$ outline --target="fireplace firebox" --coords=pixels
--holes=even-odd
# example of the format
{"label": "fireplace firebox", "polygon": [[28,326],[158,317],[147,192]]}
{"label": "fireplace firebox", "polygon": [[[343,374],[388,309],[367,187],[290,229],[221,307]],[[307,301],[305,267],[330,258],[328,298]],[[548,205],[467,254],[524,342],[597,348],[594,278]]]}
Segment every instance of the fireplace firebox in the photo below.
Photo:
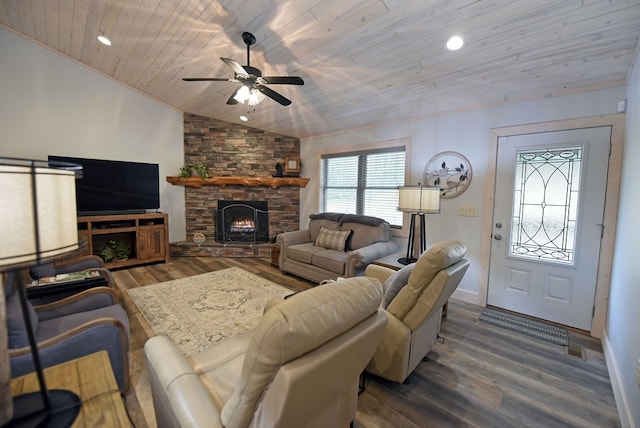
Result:
{"label": "fireplace firebox", "polygon": [[217,210],[216,241],[224,243],[269,243],[268,201],[229,201],[219,200]]}

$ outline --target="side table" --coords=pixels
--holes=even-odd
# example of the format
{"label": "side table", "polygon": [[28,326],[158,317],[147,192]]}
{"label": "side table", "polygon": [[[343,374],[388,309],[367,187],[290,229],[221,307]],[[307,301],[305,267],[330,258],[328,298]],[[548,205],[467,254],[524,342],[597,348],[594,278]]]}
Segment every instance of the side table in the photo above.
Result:
{"label": "side table", "polygon": [[276,243],[272,245],[271,250],[271,262],[270,262],[272,266],[279,267],[279,260],[280,248],[279,244]]}
{"label": "side table", "polygon": [[[132,425],[129,419],[113,373],[107,352],[105,350],[44,369],[45,380],[48,390],[57,389],[70,390],[79,396],[82,403],[81,410],[71,427],[131,427]],[[11,392],[13,396],[40,391],[35,371],[26,375],[11,379]]]}
{"label": "side table", "polygon": [[406,265],[404,265],[398,262],[398,258],[399,259],[405,256],[405,252],[397,252],[392,254],[376,260],[372,263],[378,265],[394,270],[399,270]]}
{"label": "side table", "polygon": [[60,295],[67,295],[74,294],[87,289],[100,286],[109,286],[107,279],[98,271],[96,271],[97,275],[90,275],[77,279],[47,282],[39,279],[38,282],[33,284],[27,285],[26,289],[27,297],[31,299],[55,296]]}

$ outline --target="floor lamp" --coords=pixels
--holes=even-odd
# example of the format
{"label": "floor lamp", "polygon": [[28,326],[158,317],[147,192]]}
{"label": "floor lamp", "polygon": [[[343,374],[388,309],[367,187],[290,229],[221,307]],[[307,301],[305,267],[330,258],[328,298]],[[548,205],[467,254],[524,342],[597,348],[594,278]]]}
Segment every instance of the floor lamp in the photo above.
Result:
{"label": "floor lamp", "polygon": [[399,188],[399,195],[398,210],[411,214],[407,250],[406,257],[398,259],[399,263],[405,265],[416,262],[418,257],[414,257],[414,247],[416,223],[416,216],[418,216],[420,221],[420,252],[418,256],[426,250],[426,229],[425,214],[440,213],[440,189],[436,187],[429,187],[418,184],[417,186],[404,186]]}
{"label": "floor lamp", "polygon": [[[19,297],[28,340],[40,391],[15,397],[12,401],[12,419],[6,426],[71,426],[80,409],[80,399],[74,392],[63,390],[47,390],[34,333],[28,311],[28,303],[21,269],[25,267],[77,249],[77,234],[75,188],[75,174],[82,169],[79,165],[11,158],[0,158],[0,195],[2,202],[0,209],[0,235],[4,239],[0,249],[0,270],[8,272],[7,278],[13,278],[12,282]],[[0,346],[7,347],[6,341]]]}

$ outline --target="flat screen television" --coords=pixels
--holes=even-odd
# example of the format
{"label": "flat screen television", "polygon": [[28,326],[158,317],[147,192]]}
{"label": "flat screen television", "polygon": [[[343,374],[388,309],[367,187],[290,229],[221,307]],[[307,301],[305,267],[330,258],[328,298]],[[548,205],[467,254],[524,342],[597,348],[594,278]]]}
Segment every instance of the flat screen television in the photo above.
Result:
{"label": "flat screen television", "polygon": [[159,198],[159,164],[97,159],[92,159],[50,155],[47,160],[72,163],[82,165],[83,169],[81,175],[76,182],[76,195],[78,215],[98,215],[143,213],[149,210],[156,210],[160,207]]}

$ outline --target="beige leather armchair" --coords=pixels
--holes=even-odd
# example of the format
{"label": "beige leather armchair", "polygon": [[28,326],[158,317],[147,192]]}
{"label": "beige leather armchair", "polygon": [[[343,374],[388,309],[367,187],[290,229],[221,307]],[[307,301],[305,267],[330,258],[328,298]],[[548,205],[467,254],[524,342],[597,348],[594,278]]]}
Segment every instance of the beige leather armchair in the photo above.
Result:
{"label": "beige leather armchair", "polygon": [[341,280],[301,292],[265,308],[264,316],[253,331],[228,339],[197,355],[185,358],[167,337],[157,335],[145,343],[145,353],[157,422],[159,427],[322,427],[346,427],[354,418],[357,406],[358,380],[380,339],[386,323],[386,317],[380,308],[382,289],[378,279],[358,277]]}
{"label": "beige leather armchair", "polygon": [[422,254],[416,263],[396,271],[377,265],[371,265],[366,268],[365,275],[380,280],[385,290],[383,306],[386,310],[388,321],[383,337],[366,369],[367,372],[400,383],[404,382],[433,346],[437,338],[442,317],[442,308],[457,287],[469,266],[469,262],[463,258],[466,253],[466,247],[461,241],[440,241]]}

